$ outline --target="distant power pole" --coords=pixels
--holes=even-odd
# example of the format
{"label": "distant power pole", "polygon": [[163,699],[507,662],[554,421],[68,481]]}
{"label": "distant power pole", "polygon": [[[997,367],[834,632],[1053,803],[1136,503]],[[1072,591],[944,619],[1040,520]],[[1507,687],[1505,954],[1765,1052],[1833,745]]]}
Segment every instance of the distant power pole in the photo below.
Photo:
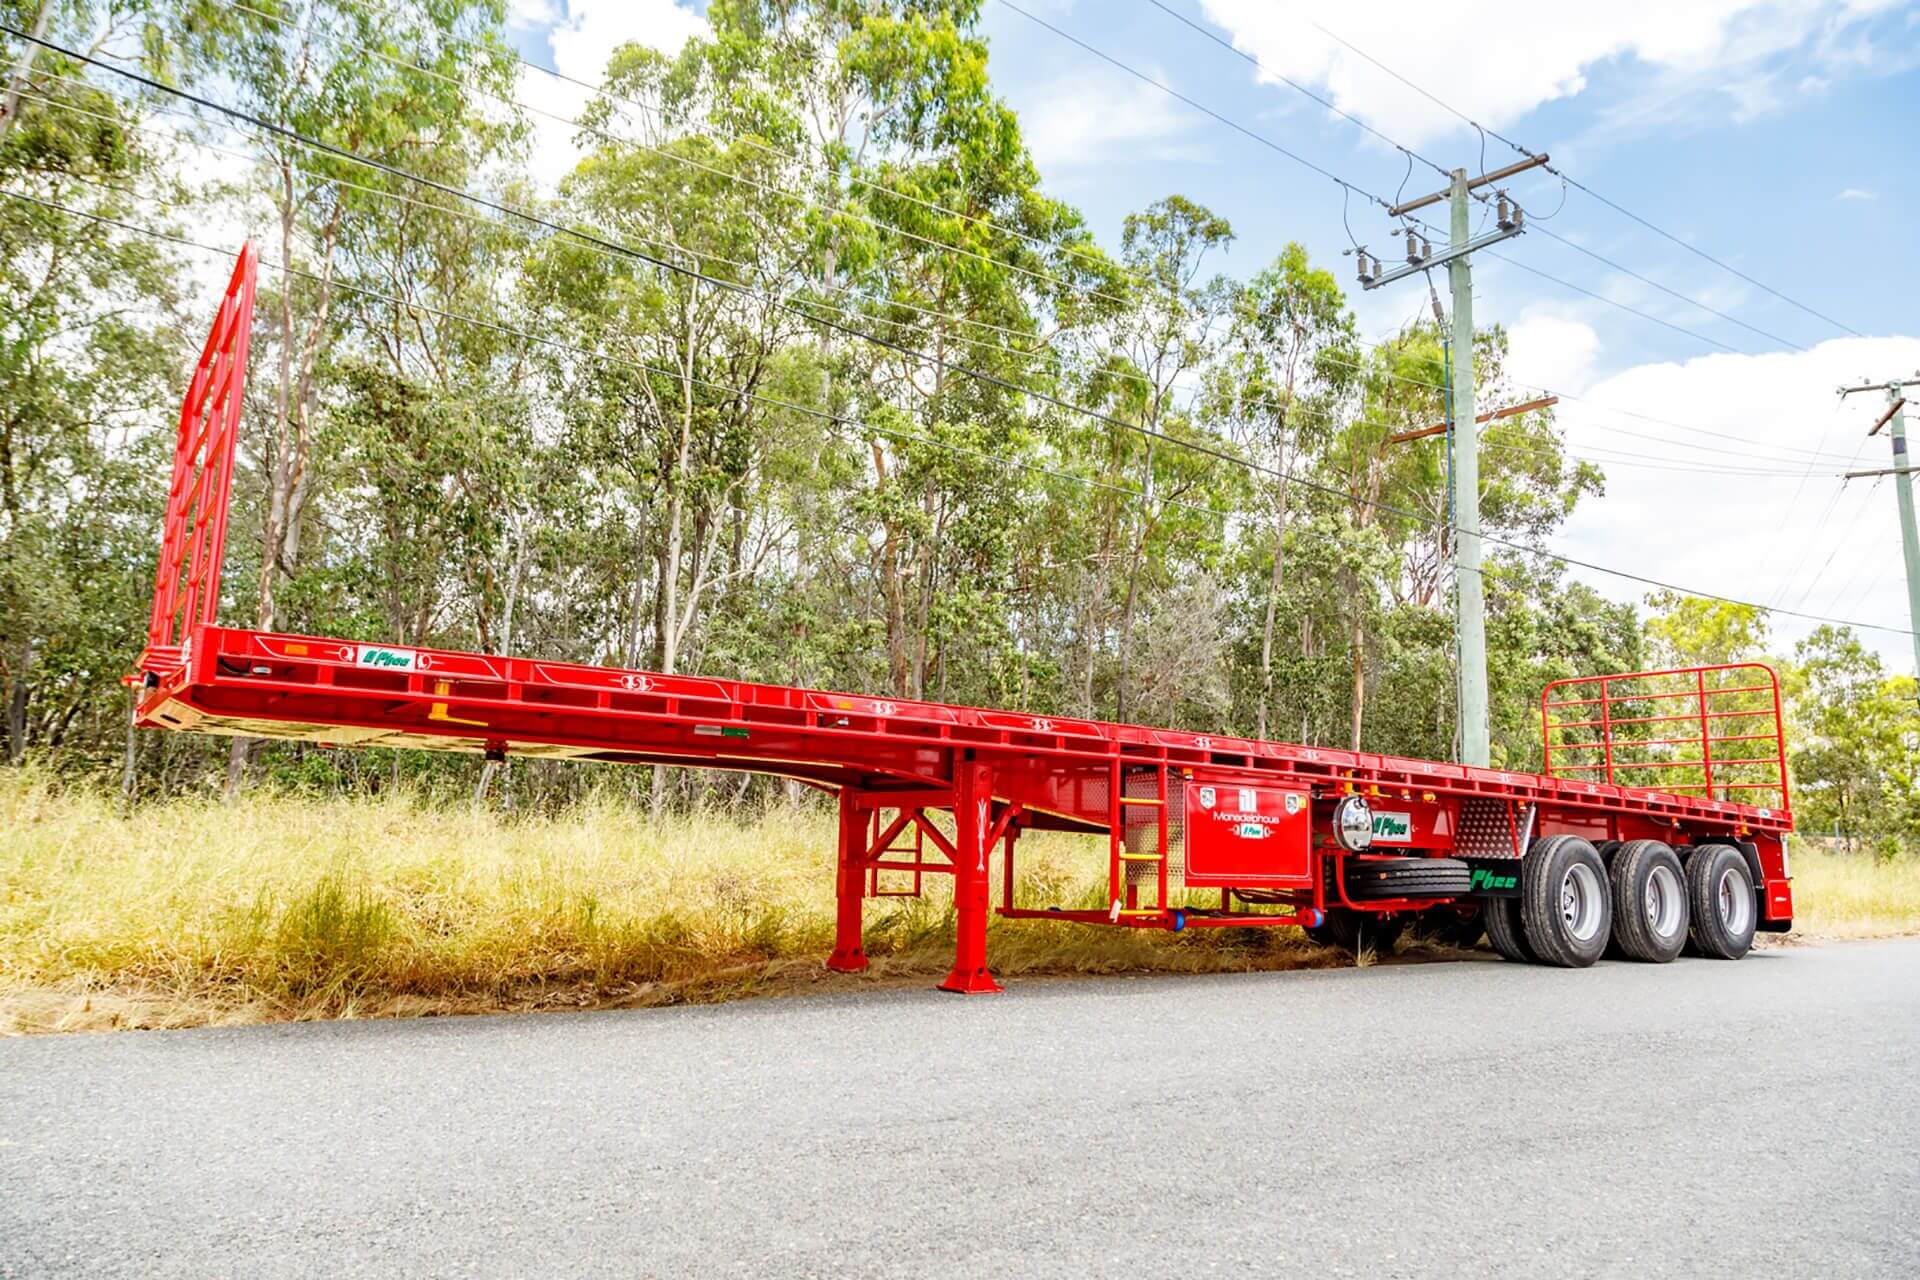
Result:
{"label": "distant power pole", "polygon": [[1389,271],[1363,248],[1358,251],[1361,283],[1367,291],[1443,264],[1448,266],[1453,305],[1450,429],[1456,511],[1450,513],[1456,573],[1456,627],[1461,763],[1483,767],[1490,763],[1478,461],[1478,448],[1473,361],[1474,341],[1470,256],[1473,251],[1522,233],[1524,214],[1503,192],[1498,195],[1496,228],[1476,238],[1470,235],[1470,192],[1549,162],[1544,153],[1470,179],[1464,168],[1452,170],[1450,188],[1392,207],[1390,216],[1399,218],[1445,199],[1450,202],[1450,245],[1436,254],[1424,237],[1406,225],[1406,265]]}
{"label": "distant power pole", "polygon": [[1920,696],[1920,534],[1916,534],[1916,522],[1912,474],[1904,422],[1905,388],[1920,385],[1920,373],[1915,378],[1840,388],[1841,397],[1861,392],[1880,390],[1887,394],[1889,409],[1875,424],[1869,434],[1877,434],[1881,426],[1890,424],[1890,430],[1893,466],[1885,471],[1850,474],[1849,478],[1862,475],[1893,475],[1898,506],[1908,597],[1911,638],[1915,656],[1916,693]]}

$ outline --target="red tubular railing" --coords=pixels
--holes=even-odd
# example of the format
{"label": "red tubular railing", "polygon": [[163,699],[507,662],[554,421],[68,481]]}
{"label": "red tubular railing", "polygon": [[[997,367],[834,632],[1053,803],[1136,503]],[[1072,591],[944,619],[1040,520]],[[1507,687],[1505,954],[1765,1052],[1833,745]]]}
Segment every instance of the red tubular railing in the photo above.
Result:
{"label": "red tubular railing", "polygon": [[[1761,663],[1735,663],[1568,679],[1549,684],[1541,694],[1543,772],[1549,776],[1597,781],[1789,810],[1789,795],[1782,705],[1776,673]],[[1772,722],[1767,730],[1715,734],[1716,722],[1747,721],[1743,728],[1753,731],[1760,716]],[[1745,747],[1738,756],[1716,755],[1716,749],[1731,744],[1771,743],[1772,749]],[[1659,704],[1676,700],[1692,702],[1689,709],[1658,715]],[[1688,724],[1698,729],[1690,736],[1638,736],[1641,732],[1675,734]],[[1651,725],[1673,726],[1663,730],[1639,729]]]}
{"label": "red tubular railing", "polygon": [[250,241],[243,246],[182,405],[146,647],[139,664],[140,672],[161,677],[182,665],[182,649],[195,626],[216,622],[232,475],[244,389],[257,271],[257,252]]}

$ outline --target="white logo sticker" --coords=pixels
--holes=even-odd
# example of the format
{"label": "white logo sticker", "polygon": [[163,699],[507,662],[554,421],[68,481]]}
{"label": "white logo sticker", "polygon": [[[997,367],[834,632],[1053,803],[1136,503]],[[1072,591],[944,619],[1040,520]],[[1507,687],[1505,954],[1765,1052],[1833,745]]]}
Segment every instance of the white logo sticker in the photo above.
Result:
{"label": "white logo sticker", "polygon": [[1210,786],[1202,786],[1199,792],[1199,797],[1202,807],[1210,809],[1214,807],[1217,797],[1215,788]]}
{"label": "white logo sticker", "polygon": [[359,646],[357,658],[357,666],[395,670],[411,670],[416,664],[415,650],[374,646]]}

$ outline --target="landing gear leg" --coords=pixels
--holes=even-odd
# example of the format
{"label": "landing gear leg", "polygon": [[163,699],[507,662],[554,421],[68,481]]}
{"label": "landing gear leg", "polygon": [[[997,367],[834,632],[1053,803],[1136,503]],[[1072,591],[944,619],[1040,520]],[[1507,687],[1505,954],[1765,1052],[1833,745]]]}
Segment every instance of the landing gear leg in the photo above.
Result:
{"label": "landing gear leg", "polygon": [[839,798],[838,845],[836,885],[836,945],[827,963],[829,970],[852,973],[865,970],[869,963],[863,948],[863,913],[865,888],[866,814],[856,806],[857,793],[850,787],[842,787]]}
{"label": "landing gear leg", "polygon": [[956,943],[954,967],[939,989],[966,994],[996,993],[1002,990],[988,969],[986,953],[986,928],[989,911],[989,884],[987,866],[993,829],[991,771],[987,766],[968,760],[957,765],[955,809],[957,835],[955,869]]}

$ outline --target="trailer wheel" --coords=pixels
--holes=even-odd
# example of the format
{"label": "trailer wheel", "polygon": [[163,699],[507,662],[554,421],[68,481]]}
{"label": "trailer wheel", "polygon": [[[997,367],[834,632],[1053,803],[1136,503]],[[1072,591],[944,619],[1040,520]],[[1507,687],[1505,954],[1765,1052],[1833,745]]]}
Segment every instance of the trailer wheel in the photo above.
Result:
{"label": "trailer wheel", "polygon": [[1605,862],[1591,843],[1577,836],[1555,836],[1538,841],[1529,852],[1523,879],[1520,916],[1527,940],[1540,962],[1559,967],[1588,967],[1598,960],[1606,949],[1611,931],[1612,903]]}
{"label": "trailer wheel", "polygon": [[1521,963],[1535,962],[1536,957],[1526,937],[1521,921],[1520,898],[1489,898],[1482,905],[1487,937],[1494,950],[1505,959]]}
{"label": "trailer wheel", "polygon": [[1729,845],[1697,845],[1683,868],[1691,916],[1689,936],[1695,949],[1707,957],[1738,960],[1750,950],[1759,918],[1751,874],[1743,854]]}
{"label": "trailer wheel", "polygon": [[1305,931],[1314,942],[1351,953],[1357,953],[1368,946],[1380,954],[1392,954],[1405,925],[1403,917],[1375,912],[1361,912],[1336,907],[1327,909],[1325,923]]}
{"label": "trailer wheel", "polygon": [[1654,963],[1667,963],[1677,957],[1688,939],[1689,896],[1680,859],[1668,845],[1651,839],[1625,842],[1610,861],[1613,915],[1613,940],[1610,952],[1616,948],[1623,957]]}

